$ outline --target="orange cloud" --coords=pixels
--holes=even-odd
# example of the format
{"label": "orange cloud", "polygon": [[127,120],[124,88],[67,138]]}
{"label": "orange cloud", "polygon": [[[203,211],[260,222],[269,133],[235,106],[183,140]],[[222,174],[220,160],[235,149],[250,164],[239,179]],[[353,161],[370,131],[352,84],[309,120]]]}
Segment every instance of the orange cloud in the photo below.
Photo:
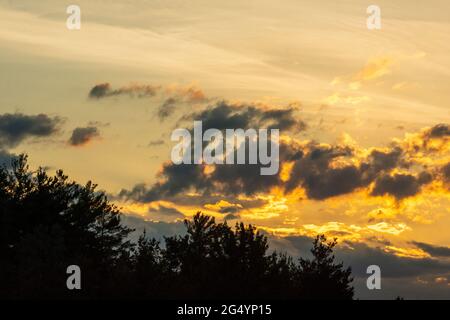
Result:
{"label": "orange cloud", "polygon": [[392,72],[391,71],[390,68],[392,66],[393,60],[389,58],[385,57],[381,57],[379,58],[374,58],[368,61],[366,65],[357,73],[353,77],[354,80],[359,81],[367,81],[377,79]]}

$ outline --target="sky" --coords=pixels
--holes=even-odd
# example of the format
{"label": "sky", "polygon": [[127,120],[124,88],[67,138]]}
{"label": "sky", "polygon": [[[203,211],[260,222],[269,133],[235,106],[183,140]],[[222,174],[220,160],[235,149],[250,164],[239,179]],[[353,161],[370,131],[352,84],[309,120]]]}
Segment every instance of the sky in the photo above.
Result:
{"label": "sky", "polygon": [[[156,237],[183,231],[182,220],[200,210],[232,224],[241,220],[255,225],[269,237],[272,248],[297,256],[308,254],[312,237],[319,233],[338,238],[337,257],[353,268],[357,298],[450,298],[450,56],[450,2],[434,0],[412,4],[408,1],[340,1],[266,0],[252,1],[182,0],[75,1],[81,10],[81,30],[68,30],[66,9],[72,2],[49,0],[0,0],[0,162],[20,153],[27,153],[32,167],[44,166],[51,172],[61,168],[73,179],[81,183],[92,180],[123,210],[125,222]],[[175,165],[169,160],[172,148],[171,133],[176,128],[192,128],[195,119],[212,128],[272,126],[280,129],[280,170],[277,175],[262,177],[253,165]],[[368,290],[365,285],[366,267],[372,264],[380,265],[382,280],[382,290]],[[381,30],[368,30],[366,9],[373,3],[381,8]]]}

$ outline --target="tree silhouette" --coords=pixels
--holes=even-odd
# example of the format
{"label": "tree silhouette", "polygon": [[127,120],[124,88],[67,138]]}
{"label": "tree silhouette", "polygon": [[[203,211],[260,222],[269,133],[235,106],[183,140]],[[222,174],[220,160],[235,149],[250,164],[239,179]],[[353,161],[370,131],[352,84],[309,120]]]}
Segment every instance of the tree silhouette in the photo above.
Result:
{"label": "tree silhouette", "polygon": [[320,235],[315,238],[311,252],[313,256],[313,260],[307,260],[300,257],[299,265],[296,277],[296,281],[298,281],[298,285],[301,289],[299,298],[306,299],[352,299],[355,290],[351,286],[352,281],[350,268],[344,269],[343,263],[335,263],[335,257],[333,254],[333,249],[337,243],[336,239],[328,243],[325,235]]}
{"label": "tree silhouette", "polygon": [[9,297],[20,296],[59,296],[68,292],[65,286],[67,265],[78,264],[84,272],[83,278],[88,285],[83,294],[99,294],[104,287],[102,279],[107,282],[110,269],[121,254],[127,251],[131,243],[125,239],[131,229],[120,224],[120,213],[116,207],[108,202],[104,193],[95,191],[96,185],[89,182],[84,186],[68,181],[68,177],[60,170],[51,178],[41,167],[35,172],[30,172],[26,156],[22,155],[12,161],[12,166],[10,170],[5,167],[0,169],[0,256],[4,258],[1,264],[1,294]]}
{"label": "tree silhouette", "polygon": [[187,228],[187,234],[183,237],[178,236],[166,238],[166,249],[164,253],[165,258],[172,271],[178,273],[179,286],[183,288],[180,294],[192,297],[235,297],[256,295],[265,277],[268,260],[266,255],[267,248],[267,238],[257,233],[252,225],[237,224],[234,232],[226,223],[216,223],[214,217],[206,216],[199,212],[190,220],[184,220]]}
{"label": "tree silhouette", "polygon": [[[96,191],[96,185],[90,182],[83,186],[68,180],[61,170],[51,177],[41,168],[34,172],[29,169],[26,156],[20,156],[12,162],[11,168],[0,167],[0,296],[4,298],[114,298],[118,297],[163,299],[168,298],[228,298],[353,299],[351,271],[334,262],[333,250],[337,241],[327,242],[325,236],[319,236],[314,240],[311,260],[300,258],[297,262],[285,253],[269,252],[268,239],[253,226],[238,223],[232,228],[226,222],[216,223],[215,218],[199,212],[190,219],[185,219],[186,235],[167,237],[161,243],[143,233],[135,244],[129,241],[130,229],[121,224],[121,214],[117,207],[110,203],[104,193]],[[82,290],[69,291],[66,287],[66,268],[72,264],[80,266],[82,273]]]}

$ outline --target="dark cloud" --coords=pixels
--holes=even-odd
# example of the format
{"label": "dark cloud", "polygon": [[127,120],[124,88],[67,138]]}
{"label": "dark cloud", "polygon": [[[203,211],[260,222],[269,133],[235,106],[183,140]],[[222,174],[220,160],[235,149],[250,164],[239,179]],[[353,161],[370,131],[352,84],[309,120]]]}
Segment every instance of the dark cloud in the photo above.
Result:
{"label": "dark cloud", "polygon": [[434,126],[426,133],[429,137],[434,138],[439,138],[446,137],[450,136],[450,125],[446,124],[439,124]]}
{"label": "dark cloud", "polygon": [[441,146],[436,146],[429,142],[439,140],[444,142],[449,140],[450,134],[450,124],[438,124],[428,129],[422,133],[421,138],[420,144],[413,145],[417,152],[422,147],[424,152],[435,152],[441,150]]}
{"label": "dark cloud", "polygon": [[52,118],[45,114],[31,115],[25,115],[20,113],[8,114],[0,115],[0,146],[7,148],[14,147],[21,143],[25,139],[33,137],[47,137],[52,135],[57,132],[58,128],[62,121],[60,118],[56,117]]}
{"label": "dark cloud", "polygon": [[[194,190],[206,196],[213,192],[225,195],[235,195],[242,194],[251,195],[261,192],[268,192],[272,187],[282,184],[280,174],[262,176],[260,172],[261,164],[221,165],[217,165],[212,173],[205,174],[203,166],[197,165],[183,164],[177,165],[170,163],[165,163],[159,175],[161,181],[148,188],[143,185],[137,185],[131,190],[122,190],[119,195],[123,198],[146,202],[174,196],[182,192]],[[261,110],[254,106],[241,106],[231,105],[225,102],[219,102],[218,104],[198,113],[194,113],[183,117],[181,121],[190,120],[203,120],[203,131],[213,127],[220,130],[229,129],[246,129],[261,126],[262,123],[270,123],[274,127],[292,128],[295,124],[298,130],[302,122],[297,120],[293,123],[287,123],[286,118],[291,117],[295,109],[279,110]],[[280,145],[280,160],[299,158],[298,150],[294,150],[286,145]]]}
{"label": "dark cloud", "polygon": [[163,199],[167,199],[178,194],[194,190],[203,194],[203,196],[208,196],[215,192],[224,195],[234,195],[242,194],[251,195],[261,192],[267,192],[271,187],[281,184],[279,174],[269,176],[260,176],[260,165],[250,165],[216,166],[214,172],[208,175],[203,172],[203,167],[199,165],[182,164],[178,165],[168,163],[163,166],[162,172],[159,175],[161,181],[148,188],[143,184],[139,184],[135,186],[130,190],[122,190],[118,197],[141,202],[148,202]]}
{"label": "dark cloud", "polygon": [[132,97],[142,98],[158,96],[163,99],[163,101],[156,111],[157,116],[161,121],[171,116],[176,110],[179,104],[205,103],[209,100],[201,89],[194,86],[183,87],[179,86],[170,86],[163,90],[161,86],[157,86],[145,84],[133,84],[113,89],[110,83],[106,82],[95,85],[96,86],[92,87],[88,95],[90,99],[101,99],[109,97],[125,95]]}
{"label": "dark cloud", "polygon": [[306,129],[306,123],[294,116],[297,109],[294,105],[284,109],[267,109],[261,108],[256,105],[248,104],[233,104],[226,101],[221,101],[213,105],[202,111],[186,115],[180,120],[201,120],[203,123],[203,129],[215,128],[220,130],[229,129],[234,129],[263,128],[285,130],[301,131]]}
{"label": "dark cloud", "polygon": [[158,208],[150,208],[149,211],[150,214],[155,214],[170,217],[174,218],[177,217],[182,218],[184,217],[183,213],[175,208],[171,207],[168,207],[163,205],[159,205]]}
{"label": "dark cloud", "polygon": [[99,99],[108,96],[108,94],[111,90],[111,85],[108,83],[103,83],[96,85],[90,90],[89,95],[90,98],[95,98]]}
{"label": "dark cloud", "polygon": [[301,152],[297,151],[297,159],[294,164],[290,177],[285,186],[286,191],[290,192],[299,185],[305,189],[308,198],[319,200],[350,193],[359,188],[367,187],[375,180],[375,185],[371,195],[383,195],[388,194],[395,197],[399,200],[403,198],[417,194],[420,190],[422,185],[431,182],[432,178],[430,174],[424,172],[417,176],[408,175],[404,176],[398,174],[392,177],[388,174],[393,168],[405,167],[409,165],[403,158],[403,150],[397,146],[388,151],[373,150],[367,159],[358,164],[351,164],[334,166],[332,162],[342,160],[351,160],[354,156],[354,150],[348,146],[330,145],[321,145],[310,143]]}
{"label": "dark cloud", "polygon": [[[261,165],[215,165],[213,171],[206,174],[203,167],[198,165],[176,165],[169,163],[164,164],[159,176],[161,181],[150,187],[139,185],[129,191],[123,190],[120,196],[141,201],[151,201],[173,197],[179,194],[194,191],[204,196],[210,196],[212,191],[225,197],[244,194],[249,196],[270,191],[275,186],[282,188],[284,192],[289,193],[301,186],[309,199],[321,200],[350,193],[362,188],[368,188],[374,183],[371,196],[390,195],[399,200],[418,194],[421,190],[422,186],[431,182],[433,178],[429,173],[423,172],[419,174],[391,174],[393,170],[398,168],[407,169],[411,167],[410,156],[398,143],[394,144],[387,150],[374,149],[365,159],[356,158],[360,152],[356,148],[345,145],[329,145],[312,142],[301,145],[296,141],[282,142],[280,144],[280,163],[292,162],[293,166],[287,181],[280,177],[281,169],[276,175],[260,176]],[[201,120],[203,131],[212,128],[223,130],[227,129],[276,128],[292,133],[303,130],[307,127],[295,114],[296,106],[290,106],[284,109],[272,109],[251,104],[233,104],[226,101],[221,101],[201,111],[187,114],[179,120],[178,126],[187,121]],[[444,131],[441,125],[429,130],[429,135],[442,136]]]}
{"label": "dark cloud", "polygon": [[208,195],[211,193],[217,193],[225,195],[236,195],[241,194],[252,195],[261,192],[267,192],[271,187],[281,184],[279,174],[263,176],[260,175],[260,165],[250,165],[246,164],[229,166],[225,165],[220,166],[216,166],[214,172],[207,175],[204,172],[202,166],[186,164],[176,165],[169,163],[164,165],[162,170],[159,176],[163,182],[156,183],[147,193],[147,198],[155,200],[165,196],[173,196],[181,192],[192,190]]}
{"label": "dark cloud", "polygon": [[429,254],[433,257],[450,257],[450,249],[449,247],[437,246],[421,242],[414,241],[411,243]]}
{"label": "dark cloud", "polygon": [[157,115],[160,120],[164,120],[174,114],[179,104],[204,103],[210,101],[206,96],[202,90],[194,86],[190,86],[188,87],[179,87],[167,88],[164,95],[167,96],[163,102],[159,107],[157,111]]}
{"label": "dark cloud", "polygon": [[302,151],[302,156],[295,162],[289,179],[285,186],[286,191],[290,192],[298,186],[302,186],[305,190],[308,198],[320,200],[354,191],[357,187],[358,188],[368,184],[361,169],[354,165],[348,165],[341,167],[333,167],[331,164],[333,160],[340,158],[352,157],[353,152],[350,148],[339,146],[324,146],[311,144]]}
{"label": "dark cloud", "polygon": [[420,190],[423,185],[429,183],[432,179],[431,175],[425,172],[423,172],[417,176],[409,174],[396,174],[392,176],[386,174],[376,179],[374,187],[370,194],[376,196],[388,195],[393,196],[398,199],[402,199],[408,197],[418,194]]}
{"label": "dark cloud", "polygon": [[159,86],[148,85],[146,84],[133,84],[126,86],[119,87],[118,89],[113,89],[109,83],[102,83],[96,85],[92,87],[89,93],[89,98],[94,99],[98,99],[115,96],[126,95],[133,97],[143,98],[146,97],[154,97],[160,88]]}
{"label": "dark cloud", "polygon": [[234,205],[231,205],[227,206],[222,206],[218,211],[219,213],[228,214],[232,214],[237,213],[242,209],[238,206]]}
{"label": "dark cloud", "polygon": [[403,151],[400,147],[396,146],[391,151],[385,152],[377,150],[373,150],[370,155],[371,165],[372,169],[376,172],[392,169],[398,166],[402,160]]}
{"label": "dark cloud", "polygon": [[170,97],[165,100],[158,109],[157,114],[159,119],[162,120],[163,120],[170,116],[175,112],[178,101],[176,98]]}
{"label": "dark cloud", "polygon": [[113,89],[110,83],[107,82],[98,84],[91,88],[88,96],[89,98],[98,100],[104,98],[125,95],[130,97],[145,98],[150,98],[155,96],[162,101],[156,111],[156,116],[162,121],[174,114],[180,104],[192,104],[205,103],[210,101],[201,89],[194,86],[189,86],[185,87],[181,86],[167,86],[165,89],[159,85],[158,86],[145,84],[133,84]]}
{"label": "dark cloud", "polygon": [[71,136],[69,140],[69,144],[73,146],[79,146],[84,145],[91,141],[93,139],[100,136],[99,130],[96,127],[90,126],[86,127],[79,127],[74,129]]}
{"label": "dark cloud", "polygon": [[281,181],[279,171],[277,174],[264,176],[260,175],[260,170],[261,166],[259,165],[241,164],[243,165],[239,165],[227,166],[229,165],[216,166],[215,170],[207,178],[207,184],[214,185],[216,190],[223,194],[230,195],[238,195],[240,194],[251,195],[263,192],[267,192],[273,187],[281,184]]}
{"label": "dark cloud", "polygon": [[204,206],[205,208],[216,211],[216,212],[224,214],[235,214],[242,210],[243,208],[242,204],[236,203],[229,203],[231,202],[221,200],[221,201],[214,203],[216,204],[211,204],[209,203]]}
{"label": "dark cloud", "polygon": [[[216,165],[213,172],[205,174],[201,165],[175,165],[171,163],[164,164],[159,176],[162,181],[149,188],[138,184],[132,191],[123,190],[120,196],[146,202],[175,196],[180,193],[191,191],[200,192],[203,196],[210,195],[211,190],[223,196],[235,196],[240,194],[251,195],[267,192],[273,187],[280,186],[288,193],[298,187],[304,188],[309,199],[323,200],[332,197],[350,193],[360,188],[366,188],[374,182],[374,187],[371,194],[375,196],[384,195],[394,196],[398,200],[415,195],[420,191],[422,186],[432,181],[432,176],[424,171],[418,175],[403,174],[389,175],[392,169],[409,165],[402,157],[402,150],[397,147],[385,152],[373,150],[367,159],[359,164],[350,164],[337,166],[333,165],[333,161],[352,160],[354,156],[354,150],[347,146],[320,145],[312,142],[305,146],[301,146],[295,143],[286,144],[282,142],[280,146],[280,162],[290,161],[294,163],[287,183],[281,179],[280,173],[269,176],[260,176],[260,165]],[[236,123],[242,121],[235,118]]]}
{"label": "dark cloud", "polygon": [[231,214],[227,214],[224,218],[225,221],[233,220],[237,220],[240,219],[240,216],[235,214],[229,213]]}
{"label": "dark cloud", "polygon": [[386,252],[382,247],[378,248],[373,248],[363,243],[352,243],[347,247],[341,247],[336,251],[336,256],[344,261],[352,267],[353,273],[357,276],[366,276],[366,267],[373,264],[381,267],[383,278],[393,278],[416,277],[421,275],[434,274],[438,275],[448,273],[450,269],[450,264],[447,262],[429,258],[423,258],[421,259],[397,256],[391,253]]}
{"label": "dark cloud", "polygon": [[123,190],[119,193],[119,197],[141,202],[149,202],[176,195],[181,192],[187,191],[194,187],[198,190],[206,190],[212,187],[206,180],[207,180],[203,174],[203,168],[198,165],[183,164],[177,165],[170,163],[165,163],[159,176],[164,181],[155,183],[151,188],[147,188],[145,184],[138,184],[134,186],[132,190]]}
{"label": "dark cloud", "polygon": [[[343,242],[335,250],[335,254],[338,261],[343,261],[346,265],[351,266],[353,275],[359,277],[367,277],[366,269],[370,265],[377,265],[381,268],[383,278],[401,278],[414,277],[431,274],[438,275],[446,274],[450,272],[450,263],[442,260],[428,258],[416,259],[418,258],[401,257],[385,251],[383,245],[379,247],[372,247],[364,243]],[[291,236],[282,238],[271,235],[269,235],[271,247],[279,251],[286,251],[295,257],[309,257],[313,239],[306,236]]]}
{"label": "dark cloud", "polygon": [[11,165],[11,161],[15,158],[16,158],[16,155],[12,154],[7,151],[0,148],[0,167],[3,166],[8,167],[8,169]]}
{"label": "dark cloud", "polygon": [[450,184],[450,163],[447,163],[442,169],[443,177],[444,175],[444,180],[445,182]]}
{"label": "dark cloud", "polygon": [[261,122],[264,123],[269,122],[269,127],[278,128],[281,130],[288,129],[294,129],[294,131],[303,131],[307,129],[307,126],[305,122],[299,120],[294,116],[295,108],[291,108],[287,109],[270,110],[263,112],[261,118]]}
{"label": "dark cloud", "polygon": [[191,121],[196,120],[201,120],[203,124],[203,131],[212,128],[222,130],[240,128],[245,129],[251,127],[256,127],[251,125],[253,119],[256,115],[257,111],[255,107],[247,108],[241,108],[231,105],[224,101],[221,101],[205,110],[185,115],[181,120],[187,120]]}
{"label": "dark cloud", "polygon": [[270,233],[265,232],[265,234],[268,238],[269,242],[269,248],[274,251],[285,252],[295,258],[301,257],[306,258],[311,258],[312,256],[310,251],[312,247],[313,238],[306,236],[300,236],[302,235],[295,236],[279,237],[274,235]]}
{"label": "dark cloud", "polygon": [[369,236],[368,238],[367,236],[367,241],[377,244],[378,246],[380,245],[387,246],[391,246],[392,244],[392,242],[387,239],[383,238],[385,237],[375,236]]}

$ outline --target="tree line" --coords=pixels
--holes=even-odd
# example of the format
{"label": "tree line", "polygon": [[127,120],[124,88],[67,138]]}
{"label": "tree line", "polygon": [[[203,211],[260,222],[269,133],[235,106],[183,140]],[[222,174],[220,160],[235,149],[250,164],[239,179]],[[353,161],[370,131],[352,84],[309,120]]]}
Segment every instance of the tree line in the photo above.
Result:
{"label": "tree line", "polygon": [[[105,193],[96,190],[96,185],[91,182],[81,185],[71,181],[60,169],[51,177],[42,167],[34,172],[30,170],[25,154],[12,160],[11,166],[0,167],[0,297],[10,299],[35,298],[82,298],[194,299],[267,299],[352,299],[354,293],[350,268],[345,268],[342,263],[337,263],[333,254],[336,240],[329,241],[322,235],[317,235],[312,244],[312,258],[295,259],[284,253],[270,252],[267,237],[257,231],[254,226],[237,223],[233,228],[225,222],[218,223],[213,217],[197,213],[191,220],[185,220],[186,234],[167,237],[161,242],[142,233],[137,242],[130,241],[131,229],[121,223],[121,214],[119,208],[109,202]],[[78,265],[81,270],[81,290],[68,290],[66,268],[70,265]]]}

